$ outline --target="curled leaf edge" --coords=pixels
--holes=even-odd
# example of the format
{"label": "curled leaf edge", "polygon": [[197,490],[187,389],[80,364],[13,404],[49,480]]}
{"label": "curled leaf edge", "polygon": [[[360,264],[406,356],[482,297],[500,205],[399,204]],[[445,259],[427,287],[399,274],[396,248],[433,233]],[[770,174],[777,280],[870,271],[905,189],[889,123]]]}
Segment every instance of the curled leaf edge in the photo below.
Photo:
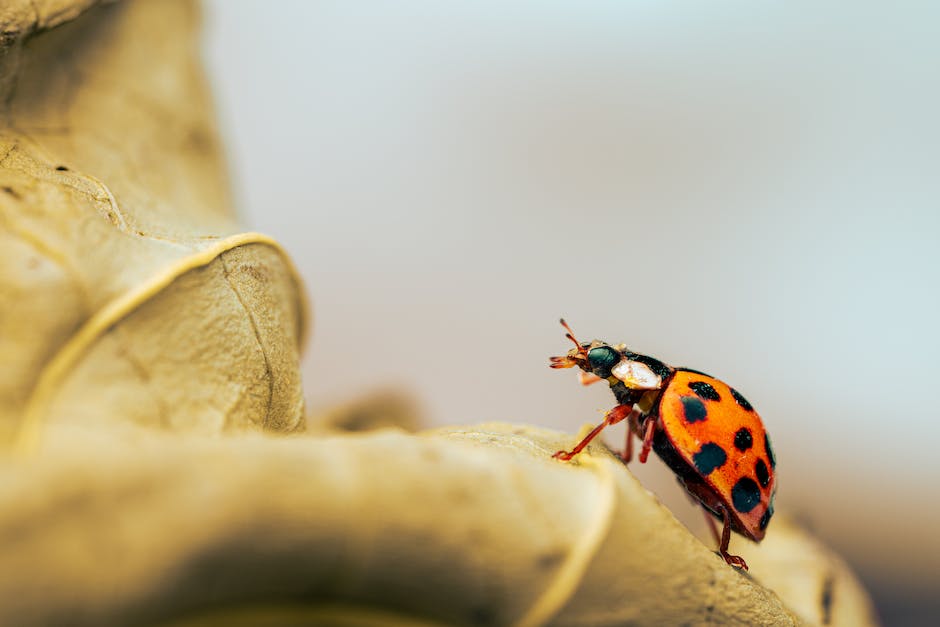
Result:
{"label": "curled leaf edge", "polygon": [[35,453],[42,438],[45,411],[60,382],[91,345],[109,328],[128,316],[153,296],[166,288],[189,271],[207,266],[224,253],[243,246],[257,244],[269,246],[279,254],[296,286],[295,294],[299,318],[299,349],[303,349],[307,341],[310,306],[298,270],[288,254],[274,238],[258,232],[245,232],[224,238],[201,250],[175,261],[141,284],[117,296],[94,313],[58,351],[41,370],[14,436],[12,448],[15,455],[27,457]]}

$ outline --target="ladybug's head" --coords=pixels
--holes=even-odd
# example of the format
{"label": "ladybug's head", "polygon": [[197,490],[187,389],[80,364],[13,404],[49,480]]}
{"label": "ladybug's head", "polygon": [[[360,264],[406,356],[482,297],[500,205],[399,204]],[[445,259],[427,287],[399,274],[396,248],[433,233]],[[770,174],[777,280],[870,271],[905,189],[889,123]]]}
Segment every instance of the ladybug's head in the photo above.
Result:
{"label": "ladybug's head", "polygon": [[576,345],[564,356],[554,356],[550,358],[550,366],[557,369],[577,367],[602,379],[610,380],[612,384],[619,380],[629,388],[644,390],[660,389],[663,380],[645,363],[635,360],[636,355],[629,352],[624,344],[613,345],[597,340],[587,343],[577,342],[572,331],[563,318],[561,323],[567,331],[566,337]]}

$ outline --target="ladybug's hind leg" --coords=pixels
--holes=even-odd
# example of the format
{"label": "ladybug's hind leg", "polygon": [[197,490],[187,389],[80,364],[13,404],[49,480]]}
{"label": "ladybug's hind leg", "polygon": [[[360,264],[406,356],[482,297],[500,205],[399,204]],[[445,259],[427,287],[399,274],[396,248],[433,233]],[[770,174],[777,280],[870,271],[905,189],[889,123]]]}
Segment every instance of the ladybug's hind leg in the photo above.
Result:
{"label": "ladybug's hind leg", "polygon": [[714,517],[709,510],[703,507],[702,512],[708,527],[713,537],[714,541],[717,546],[721,546],[722,538],[720,533],[718,530]]}
{"label": "ladybug's hind leg", "polygon": [[[747,564],[742,557],[730,554],[728,551],[731,530],[730,515],[726,507],[722,504],[719,508],[723,523],[723,528],[719,545],[719,554],[729,565],[741,568],[746,571],[748,570]],[[717,533],[714,527],[714,523],[712,523],[713,530]]]}

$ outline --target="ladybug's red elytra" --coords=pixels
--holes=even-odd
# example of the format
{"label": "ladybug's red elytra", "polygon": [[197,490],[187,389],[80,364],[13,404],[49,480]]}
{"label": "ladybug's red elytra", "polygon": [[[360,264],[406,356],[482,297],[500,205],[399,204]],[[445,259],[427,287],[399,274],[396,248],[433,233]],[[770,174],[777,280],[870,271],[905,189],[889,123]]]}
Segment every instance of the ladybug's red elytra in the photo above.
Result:
{"label": "ladybug's red elytra", "polygon": [[774,510],[776,461],[769,438],[756,411],[742,395],[722,381],[695,370],[671,367],[654,358],[632,352],[624,344],[613,345],[597,340],[587,343],[579,343],[563,318],[566,336],[577,346],[565,355],[550,358],[552,368],[580,368],[581,383],[587,385],[604,380],[608,382],[618,404],[605,414],[605,419],[570,451],[559,451],[552,457],[566,461],[572,459],[607,426],[626,420],[628,426],[623,462],[631,461],[634,434],[643,441],[638,461],[645,463],[651,449],[670,467],[693,498],[724,524],[720,537],[712,519],[706,516],[719,547],[719,552],[728,564],[748,570],[742,557],[727,553],[732,530],[756,542],[762,541]]}

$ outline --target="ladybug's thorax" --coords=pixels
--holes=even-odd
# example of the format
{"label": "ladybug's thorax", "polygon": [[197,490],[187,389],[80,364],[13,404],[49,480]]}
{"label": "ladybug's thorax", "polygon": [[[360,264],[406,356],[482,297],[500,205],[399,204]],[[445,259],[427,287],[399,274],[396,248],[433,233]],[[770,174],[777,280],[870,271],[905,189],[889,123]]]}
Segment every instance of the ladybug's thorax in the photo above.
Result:
{"label": "ladybug's thorax", "polygon": [[628,360],[645,364],[657,375],[662,379],[664,388],[667,381],[675,371],[675,369],[661,361],[652,357],[632,352],[628,350],[624,350],[624,357]]}
{"label": "ladybug's thorax", "polygon": [[[654,412],[660,397],[667,386],[673,374],[667,365],[662,368],[649,369],[656,377],[656,384],[643,387],[636,387],[612,375],[608,380],[611,389],[619,405],[631,406],[636,404],[642,415],[646,416]],[[644,361],[634,360],[625,355],[624,362],[646,364]],[[634,352],[631,356],[637,356]]]}
{"label": "ladybug's thorax", "polygon": [[642,390],[638,390],[628,387],[621,381],[612,376],[609,380],[610,388],[616,399],[619,405],[625,405],[629,407],[639,402],[646,392]]}

